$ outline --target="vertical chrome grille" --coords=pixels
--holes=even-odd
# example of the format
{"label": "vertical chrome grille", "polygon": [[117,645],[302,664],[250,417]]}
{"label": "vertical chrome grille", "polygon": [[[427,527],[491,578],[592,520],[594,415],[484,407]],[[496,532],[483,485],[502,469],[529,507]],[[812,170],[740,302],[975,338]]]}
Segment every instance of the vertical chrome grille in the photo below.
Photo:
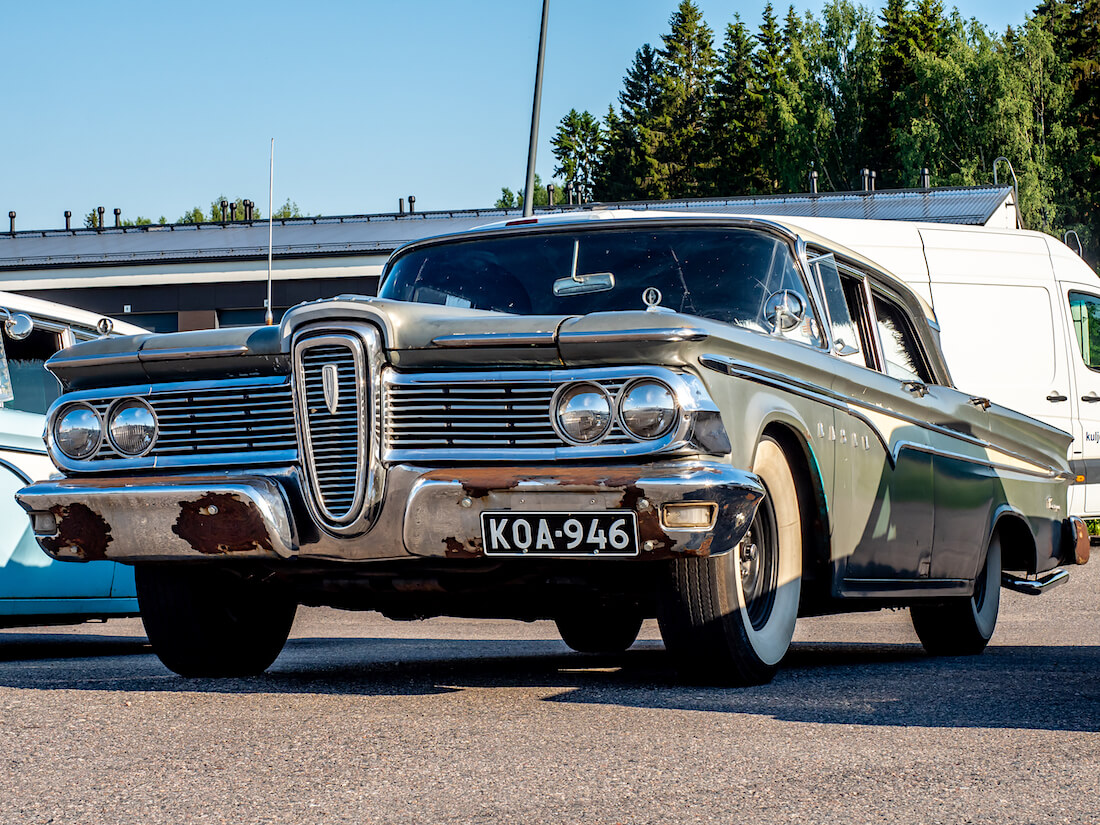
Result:
{"label": "vertical chrome grille", "polygon": [[352,521],[359,515],[365,492],[369,445],[372,405],[362,342],[355,336],[344,334],[323,334],[298,340],[295,350],[297,410],[302,441],[301,447],[317,509],[326,521],[339,525]]}

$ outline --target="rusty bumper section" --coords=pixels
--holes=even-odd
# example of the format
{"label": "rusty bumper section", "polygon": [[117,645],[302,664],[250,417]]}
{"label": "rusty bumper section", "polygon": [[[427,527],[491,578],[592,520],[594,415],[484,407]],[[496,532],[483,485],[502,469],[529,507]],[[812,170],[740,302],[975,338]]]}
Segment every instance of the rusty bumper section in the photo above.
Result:
{"label": "rusty bumper section", "polygon": [[216,557],[286,558],[294,555],[295,542],[287,507],[276,483],[263,477],[211,477],[161,477],[154,481],[129,479],[66,479],[37,483],[18,492],[17,499],[30,515],[36,538],[47,553],[57,559],[84,561],[108,559],[124,561]]}
{"label": "rusty bumper section", "polygon": [[[640,467],[527,467],[442,469],[425,471],[411,488],[404,520],[403,538],[406,548],[415,555],[454,558],[477,558],[484,555],[480,512],[505,510],[526,511],[587,512],[603,510],[633,510],[637,515],[640,546],[639,559],[650,559],[718,555],[734,548],[746,532],[764,492],[759,480],[752,474],[713,462],[670,462]],[[665,504],[712,503],[717,511],[712,528],[675,529],[664,522]]]}

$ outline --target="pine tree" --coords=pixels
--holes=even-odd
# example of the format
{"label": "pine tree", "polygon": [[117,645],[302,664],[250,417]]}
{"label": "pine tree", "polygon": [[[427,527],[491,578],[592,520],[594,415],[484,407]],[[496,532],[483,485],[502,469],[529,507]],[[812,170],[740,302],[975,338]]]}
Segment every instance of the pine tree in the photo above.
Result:
{"label": "pine tree", "polygon": [[714,89],[709,108],[707,125],[708,149],[712,159],[711,189],[718,195],[755,194],[765,191],[766,177],[759,164],[759,142],[764,129],[764,99],[753,61],[753,42],[749,31],[737,14],[728,26],[718,60]]}
{"label": "pine tree", "polygon": [[690,197],[706,194],[710,159],[707,155],[704,128],[710,95],[714,80],[715,60],[712,31],[703,20],[701,12],[692,0],[682,0],[670,20],[670,32],[662,37],[663,47],[658,51],[660,69],[661,111],[656,121],[660,135],[657,142],[659,164],[663,187],[671,197]]}
{"label": "pine tree", "polygon": [[592,197],[595,169],[604,138],[599,122],[587,110],[580,114],[572,108],[559,124],[557,131],[552,139],[553,153],[559,164],[553,174],[563,176],[567,186],[572,184],[580,202],[590,201]]}

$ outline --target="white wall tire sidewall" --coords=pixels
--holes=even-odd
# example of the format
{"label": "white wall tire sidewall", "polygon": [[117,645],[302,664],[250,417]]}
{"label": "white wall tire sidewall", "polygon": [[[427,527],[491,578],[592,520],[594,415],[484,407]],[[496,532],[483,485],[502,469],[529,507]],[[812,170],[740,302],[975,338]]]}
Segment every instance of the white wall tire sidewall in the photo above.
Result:
{"label": "white wall tire sidewall", "polygon": [[1001,549],[999,536],[995,534],[991,539],[983,569],[980,573],[985,575],[985,595],[981,610],[977,609],[976,600],[972,597],[970,601],[975,627],[978,632],[984,639],[989,640],[992,636],[996,626],[999,610],[1001,567]]}
{"label": "white wall tire sidewall", "polygon": [[780,446],[770,439],[764,439],[758,446],[752,471],[763,480],[774,509],[779,547],[779,558],[776,593],[768,620],[761,629],[754,628],[750,620],[742,583],[739,547],[730,553],[735,583],[736,606],[747,638],[754,654],[764,665],[776,665],[785,656],[792,640],[799,606],[802,562],[802,546],[801,523],[794,478]]}

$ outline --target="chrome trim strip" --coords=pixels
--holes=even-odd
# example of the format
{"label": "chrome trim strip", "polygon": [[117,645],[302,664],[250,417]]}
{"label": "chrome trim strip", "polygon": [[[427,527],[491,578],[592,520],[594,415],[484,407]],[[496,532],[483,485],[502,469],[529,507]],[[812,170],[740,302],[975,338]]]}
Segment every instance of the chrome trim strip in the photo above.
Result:
{"label": "chrome trim strip", "polygon": [[249,349],[244,344],[230,347],[216,346],[189,348],[178,348],[146,351],[140,350],[134,352],[58,357],[60,353],[50,358],[47,363],[48,368],[57,367],[68,369],[126,364],[138,362],[148,362],[164,360],[222,357],[245,354]]}
{"label": "chrome trim strip", "polygon": [[213,346],[189,348],[177,348],[158,350],[139,350],[137,354],[140,361],[176,360],[180,358],[192,359],[197,358],[226,357],[243,355],[248,352],[248,347],[244,344],[234,346]]}
{"label": "chrome trim strip", "polygon": [[[0,467],[3,467],[9,470],[26,484],[32,483],[33,481],[24,471],[14,464],[0,457]],[[8,448],[2,448],[6,450]]]}
{"label": "chrome trim strip", "polygon": [[24,454],[48,456],[49,454],[47,450],[43,449],[36,449],[6,445],[0,445],[0,452],[12,452]]}
{"label": "chrome trim strip", "polygon": [[560,332],[557,337],[561,343],[576,344],[594,344],[610,342],[645,343],[669,343],[702,341],[709,337],[709,333],[702,329],[690,327],[660,328],[598,331]]}
{"label": "chrome trim strip", "polygon": [[[892,464],[896,464],[897,458],[903,448],[917,449],[925,453],[998,469],[1002,469],[1057,480],[1069,480],[1071,475],[976,437],[945,426],[924,421],[878,406],[849,399],[829,389],[807,383],[724,356],[704,353],[699,359],[700,364],[709,369],[787,391],[824,404],[852,415],[867,425],[884,448]],[[900,441],[892,447],[870,418],[861,409],[890,417],[899,421],[985,449],[992,450],[1037,468],[1032,470],[942,450],[909,441]]]}
{"label": "chrome trim strip", "polygon": [[514,347],[537,346],[554,346],[557,333],[552,332],[516,333],[503,333],[499,332],[479,333],[455,333],[438,336],[432,339],[431,345],[441,347],[465,348],[482,347]]}

